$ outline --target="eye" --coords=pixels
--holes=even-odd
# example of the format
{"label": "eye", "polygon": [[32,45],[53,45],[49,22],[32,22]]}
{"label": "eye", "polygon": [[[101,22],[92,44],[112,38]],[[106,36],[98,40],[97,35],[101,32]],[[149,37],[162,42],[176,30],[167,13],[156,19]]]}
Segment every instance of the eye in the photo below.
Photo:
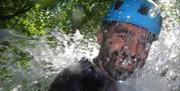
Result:
{"label": "eye", "polygon": [[129,31],[130,30],[119,29],[117,32],[124,35],[129,35],[127,36],[133,35],[133,32]]}
{"label": "eye", "polygon": [[142,5],[138,10],[138,12],[142,14],[143,15],[148,15],[149,9],[149,7],[145,5]]}
{"label": "eye", "polygon": [[115,32],[119,33],[117,35],[125,40],[126,39],[132,35],[134,34],[132,32],[128,30],[123,30],[121,29]]}
{"label": "eye", "polygon": [[115,6],[115,10],[118,10],[123,3],[123,0],[118,0],[117,2],[116,0]]}

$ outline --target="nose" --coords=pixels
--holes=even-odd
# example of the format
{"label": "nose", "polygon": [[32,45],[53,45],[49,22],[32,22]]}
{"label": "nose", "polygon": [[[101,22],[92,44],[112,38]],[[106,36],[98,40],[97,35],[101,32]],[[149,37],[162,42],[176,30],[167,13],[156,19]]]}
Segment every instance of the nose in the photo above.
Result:
{"label": "nose", "polygon": [[114,35],[114,37],[113,35],[110,39],[109,37],[108,44],[109,42],[110,53],[113,53],[111,52],[122,50],[120,49],[124,48],[125,44],[125,40],[124,40],[120,37],[118,37]]}
{"label": "nose", "polygon": [[128,42],[127,45],[128,43],[128,48],[131,55],[132,56],[136,56],[142,53],[145,49],[144,45],[143,45],[136,40],[138,39],[132,38],[131,39],[130,38]]}

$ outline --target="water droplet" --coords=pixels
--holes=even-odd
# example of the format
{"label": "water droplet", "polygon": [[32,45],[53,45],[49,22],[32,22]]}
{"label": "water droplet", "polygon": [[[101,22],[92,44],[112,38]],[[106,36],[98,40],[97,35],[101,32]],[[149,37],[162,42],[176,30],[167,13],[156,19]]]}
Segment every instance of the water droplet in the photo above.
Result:
{"label": "water droplet", "polygon": [[137,58],[136,58],[132,61],[137,62]]}
{"label": "water droplet", "polygon": [[107,33],[109,31],[105,29],[104,32],[105,33]]}
{"label": "water droplet", "polygon": [[154,17],[158,14],[159,10],[157,7],[153,7],[155,8],[150,9],[149,13],[151,17]]}
{"label": "water droplet", "polygon": [[89,73],[91,70],[92,69],[88,69]]}
{"label": "water droplet", "polygon": [[126,81],[120,80],[117,82],[124,84],[125,82]]}

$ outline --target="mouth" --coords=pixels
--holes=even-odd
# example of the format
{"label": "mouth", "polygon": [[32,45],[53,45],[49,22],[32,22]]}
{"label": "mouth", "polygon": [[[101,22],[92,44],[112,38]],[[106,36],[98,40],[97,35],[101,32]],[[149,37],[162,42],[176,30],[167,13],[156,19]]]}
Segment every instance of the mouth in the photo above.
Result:
{"label": "mouth", "polygon": [[134,57],[130,55],[131,54],[125,51],[117,51],[119,52],[115,52],[111,54],[111,56],[110,60],[104,67],[111,77],[115,80],[124,80],[128,78],[134,71],[134,70],[137,66],[139,64],[138,61],[139,60],[137,56]]}
{"label": "mouth", "polygon": [[[142,65],[140,56],[133,56],[128,52],[126,51],[128,50],[119,50],[121,51],[117,51],[107,54],[106,54],[99,56],[101,58],[96,61],[94,61],[95,63],[99,65],[102,64],[102,67],[108,74],[113,80],[125,80],[133,74],[134,70],[137,68],[141,67]],[[106,53],[108,52],[103,52]]]}
{"label": "mouth", "polygon": [[115,69],[120,70],[131,71],[135,68],[136,62],[137,61],[136,57],[133,57],[128,53],[124,51],[119,51],[112,54],[112,59],[114,66]]}

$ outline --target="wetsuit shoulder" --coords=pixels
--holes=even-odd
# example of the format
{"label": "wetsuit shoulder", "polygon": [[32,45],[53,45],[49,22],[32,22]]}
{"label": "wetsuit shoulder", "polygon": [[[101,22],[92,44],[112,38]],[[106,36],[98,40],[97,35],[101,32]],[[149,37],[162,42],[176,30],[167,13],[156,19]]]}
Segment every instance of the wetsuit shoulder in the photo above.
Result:
{"label": "wetsuit shoulder", "polygon": [[80,75],[76,74],[76,73],[71,71],[71,67],[69,68],[67,68],[60,72],[59,74],[51,84],[49,90],[47,91],[82,91],[80,87],[80,82],[81,78]]}
{"label": "wetsuit shoulder", "polygon": [[84,59],[84,58],[79,61],[79,64],[72,66],[69,67],[60,72],[59,75],[58,75],[50,86],[50,89],[47,91],[98,91],[98,89],[101,85],[101,81],[97,79],[97,76],[95,71],[93,67],[91,62],[87,59]]}

